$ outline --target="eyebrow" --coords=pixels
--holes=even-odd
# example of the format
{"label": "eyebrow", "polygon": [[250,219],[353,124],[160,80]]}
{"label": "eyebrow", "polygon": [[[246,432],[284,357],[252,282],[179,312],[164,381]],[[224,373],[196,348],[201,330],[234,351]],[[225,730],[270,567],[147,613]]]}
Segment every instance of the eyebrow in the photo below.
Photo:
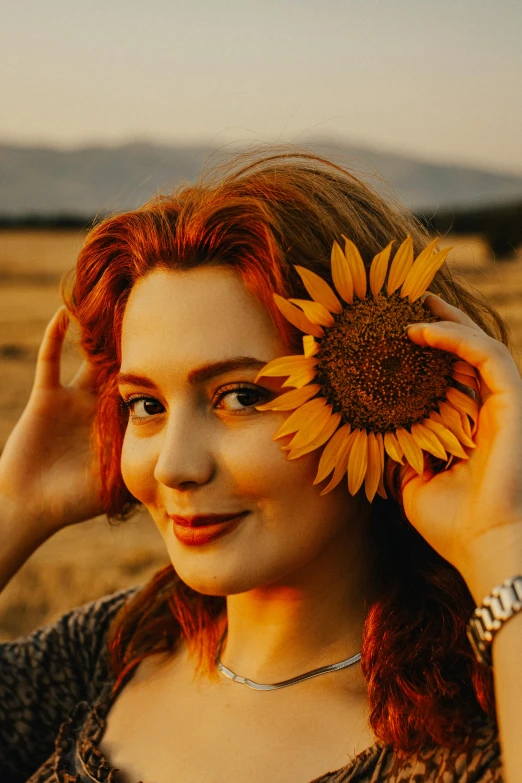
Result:
{"label": "eyebrow", "polygon": [[[188,374],[188,380],[190,384],[202,383],[215,377],[235,370],[248,368],[259,369],[264,366],[267,362],[248,356],[241,356],[215,362],[207,363],[195,369],[191,370]],[[157,387],[148,377],[131,373],[120,373],[116,378],[118,385],[122,385],[126,384],[137,385],[152,389]]]}

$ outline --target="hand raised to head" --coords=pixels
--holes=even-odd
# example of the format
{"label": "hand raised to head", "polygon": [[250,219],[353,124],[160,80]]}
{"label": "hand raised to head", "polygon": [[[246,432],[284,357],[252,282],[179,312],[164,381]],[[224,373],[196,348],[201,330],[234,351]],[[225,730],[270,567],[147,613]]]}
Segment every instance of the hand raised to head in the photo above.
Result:
{"label": "hand raised to head", "polygon": [[434,548],[465,575],[473,570],[473,552],[483,545],[479,542],[508,542],[515,546],[522,533],[522,491],[520,483],[522,464],[522,380],[518,369],[507,347],[487,334],[464,313],[435,296],[427,296],[426,304],[433,313],[444,320],[434,323],[416,324],[408,329],[408,336],[418,345],[429,346],[454,353],[477,371],[481,402],[474,439],[476,448],[468,452],[469,459],[454,462],[450,469],[436,475],[426,469],[421,477],[410,470],[402,474],[402,493],[405,512],[411,522]]}
{"label": "hand raised to head", "polygon": [[16,505],[20,504],[21,514],[20,524],[24,524],[24,520],[43,526],[50,534],[63,527],[92,517],[102,512],[99,496],[99,483],[96,464],[90,449],[90,431],[96,408],[96,395],[94,389],[95,371],[84,362],[69,385],[62,385],[60,379],[62,349],[69,322],[66,307],[61,307],[48,324],[38,354],[34,382],[28,403],[7,442],[0,460],[0,494]]}

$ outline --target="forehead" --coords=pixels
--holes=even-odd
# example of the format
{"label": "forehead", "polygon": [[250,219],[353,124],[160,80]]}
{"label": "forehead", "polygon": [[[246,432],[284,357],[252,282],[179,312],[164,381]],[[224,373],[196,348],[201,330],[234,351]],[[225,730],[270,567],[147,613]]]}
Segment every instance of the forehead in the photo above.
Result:
{"label": "forehead", "polygon": [[136,370],[141,366],[166,362],[175,362],[192,366],[199,363],[241,355],[253,355],[267,361],[285,352],[283,344],[267,310],[245,287],[239,273],[225,267],[201,267],[184,271],[157,270],[137,282],[132,290],[125,310],[122,328],[122,368]]}

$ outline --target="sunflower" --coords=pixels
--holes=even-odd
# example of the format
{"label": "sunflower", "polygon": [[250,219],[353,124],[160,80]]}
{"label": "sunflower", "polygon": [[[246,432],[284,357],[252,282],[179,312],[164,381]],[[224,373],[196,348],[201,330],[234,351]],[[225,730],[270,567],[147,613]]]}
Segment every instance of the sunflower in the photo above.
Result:
{"label": "sunflower", "polygon": [[274,301],[285,318],[303,333],[303,354],[280,357],[266,364],[256,377],[287,377],[282,387],[294,387],[267,403],[255,407],[261,411],[292,411],[274,436],[274,440],[292,436],[284,448],[290,461],[323,447],[314,484],[330,479],[320,494],[328,493],[347,475],[348,491],[354,496],[364,483],[366,496],[371,503],[376,493],[386,498],[384,479],[385,455],[396,463],[410,465],[419,476],[423,473],[425,454],[445,462],[438,465],[447,469],[455,458],[469,459],[464,448],[472,449],[478,414],[479,388],[475,368],[445,351],[417,346],[408,338],[405,328],[415,322],[433,322],[438,320],[424,307],[422,297],[452,248],[435,252],[436,238],[414,259],[413,241],[409,236],[399,247],[390,265],[392,242],[374,257],[368,275],[356,245],[345,236],[345,251],[334,241],[331,257],[333,288],[320,276],[302,266],[294,266],[311,299],[286,299],[274,293]]}

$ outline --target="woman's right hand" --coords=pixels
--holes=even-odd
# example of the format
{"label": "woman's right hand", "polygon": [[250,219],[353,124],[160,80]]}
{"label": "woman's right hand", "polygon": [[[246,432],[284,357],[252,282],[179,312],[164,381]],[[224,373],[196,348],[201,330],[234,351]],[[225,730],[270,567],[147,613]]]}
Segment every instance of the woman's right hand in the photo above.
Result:
{"label": "woman's right hand", "polygon": [[64,527],[93,517],[103,512],[99,497],[100,484],[96,462],[90,447],[90,436],[97,400],[94,390],[94,373],[85,361],[69,385],[63,387],[60,382],[60,369],[62,346],[70,319],[65,307],[61,307],[48,324],[38,355],[34,384],[27,405],[9,438],[0,459],[0,503],[20,512],[20,525],[35,525],[45,538]]}

